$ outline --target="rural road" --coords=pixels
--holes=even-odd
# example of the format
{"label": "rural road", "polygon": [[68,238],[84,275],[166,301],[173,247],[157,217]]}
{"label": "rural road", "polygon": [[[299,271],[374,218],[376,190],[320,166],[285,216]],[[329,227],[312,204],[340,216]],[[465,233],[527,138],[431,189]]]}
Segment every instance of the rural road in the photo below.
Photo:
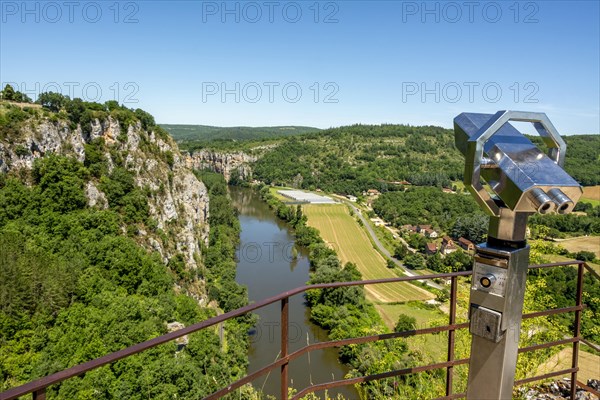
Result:
{"label": "rural road", "polygon": [[[360,210],[350,202],[343,200],[351,206],[355,214],[359,217],[363,224],[366,228],[373,241],[378,248],[380,252],[390,259],[399,267],[404,271],[407,276],[419,276],[408,268],[400,261],[393,256],[383,245],[377,237],[369,222],[365,218],[362,214]],[[441,290],[445,289],[442,286],[430,280],[423,280],[429,286]]]}

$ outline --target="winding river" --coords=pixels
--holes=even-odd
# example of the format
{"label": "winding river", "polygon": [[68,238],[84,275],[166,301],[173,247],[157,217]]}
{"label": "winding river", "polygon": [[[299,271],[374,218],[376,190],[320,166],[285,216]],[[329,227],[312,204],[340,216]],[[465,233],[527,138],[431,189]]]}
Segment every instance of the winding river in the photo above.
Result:
{"label": "winding river", "polygon": [[[238,210],[241,227],[240,245],[238,249],[237,280],[240,284],[247,286],[250,302],[261,300],[305,284],[309,278],[309,263],[307,250],[303,248],[294,249],[294,239],[290,229],[284,222],[280,221],[254,191],[246,188],[230,187],[230,193],[233,201]],[[290,386],[300,389],[313,384],[342,379],[348,371],[347,367],[338,361],[338,353],[336,349],[326,349],[312,352],[291,362],[289,368]],[[280,350],[280,303],[276,303],[258,310],[259,322],[252,333],[249,357],[249,374],[276,360]],[[311,343],[328,340],[325,331],[312,323],[309,318],[309,309],[305,306],[302,294],[290,297],[289,308],[289,352],[293,351]],[[266,393],[280,398],[280,379],[279,368],[275,368],[269,376],[254,380],[254,386]],[[330,396],[341,394],[347,399],[356,399],[359,395],[352,386],[327,391]]]}

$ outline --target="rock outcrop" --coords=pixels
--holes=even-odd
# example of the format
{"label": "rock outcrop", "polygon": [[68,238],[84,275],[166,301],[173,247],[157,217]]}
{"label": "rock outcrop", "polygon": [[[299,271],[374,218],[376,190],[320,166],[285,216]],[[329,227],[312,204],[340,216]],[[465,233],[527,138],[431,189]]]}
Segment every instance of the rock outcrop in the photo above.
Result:
{"label": "rock outcrop", "polygon": [[209,169],[215,172],[223,174],[228,183],[234,176],[242,180],[251,179],[252,175],[251,163],[256,161],[257,157],[240,151],[231,153],[219,152],[211,150],[199,150],[187,156],[186,163],[189,168],[198,169]]}
{"label": "rock outcrop", "polygon": [[[167,235],[152,234],[142,229],[138,234],[138,241],[150,250],[154,250],[160,253],[165,264],[176,254],[183,254],[187,269],[196,269],[202,242],[206,242],[208,237],[208,225],[209,201],[205,185],[197,179],[181,154],[172,138],[166,135],[159,136],[153,130],[145,131],[139,122],[124,130],[116,119],[109,117],[104,120],[94,120],[88,133],[84,133],[79,126],[73,130],[67,121],[44,119],[33,121],[25,126],[17,135],[5,140],[0,140],[0,173],[32,167],[35,159],[51,153],[73,157],[82,162],[86,161],[85,145],[102,137],[108,150],[104,155],[110,172],[117,164],[134,173],[135,184],[149,193],[148,201],[151,218],[155,220],[158,228]],[[89,206],[103,208],[108,207],[108,201],[93,178],[85,186]]]}

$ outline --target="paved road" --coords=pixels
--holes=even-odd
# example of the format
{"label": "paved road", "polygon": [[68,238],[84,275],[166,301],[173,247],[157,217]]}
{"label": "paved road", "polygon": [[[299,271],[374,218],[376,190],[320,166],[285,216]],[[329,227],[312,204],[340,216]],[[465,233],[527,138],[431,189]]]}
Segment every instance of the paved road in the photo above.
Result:
{"label": "paved road", "polygon": [[[343,200],[351,206],[355,213],[360,219],[378,248],[384,255],[390,259],[399,267],[404,271],[407,276],[419,276],[408,268],[399,260],[394,257],[383,245],[377,237],[369,222],[365,219],[360,210],[354,205],[351,202]],[[444,289],[442,286],[430,280],[422,280],[429,286],[440,290]]]}

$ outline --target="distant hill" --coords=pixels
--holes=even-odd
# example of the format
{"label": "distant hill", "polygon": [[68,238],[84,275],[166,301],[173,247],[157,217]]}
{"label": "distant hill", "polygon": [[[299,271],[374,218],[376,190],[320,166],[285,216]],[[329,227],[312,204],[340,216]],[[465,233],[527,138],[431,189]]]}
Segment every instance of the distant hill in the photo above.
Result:
{"label": "distant hill", "polygon": [[197,141],[228,140],[237,141],[269,139],[316,132],[321,130],[317,128],[301,126],[250,127],[241,126],[239,127],[220,127],[201,125],[186,125],[160,124],[178,143],[182,143],[190,144]]}
{"label": "distant hill", "polygon": [[[357,194],[372,187],[383,192],[397,188],[397,182],[407,181],[417,186],[438,186],[451,187],[453,182],[463,180],[464,158],[455,148],[453,130],[432,126],[384,125],[354,125],[324,130],[317,133],[280,139],[277,146],[261,155],[253,166],[254,178],[270,183],[313,189],[317,188],[338,193]],[[568,146],[565,170],[583,185],[600,185],[600,135],[563,136]]]}
{"label": "distant hill", "polygon": [[[162,125],[175,139],[182,150],[193,153],[202,149],[224,154],[242,151],[258,159],[247,167],[253,171],[253,177],[269,184],[280,184],[308,189],[321,189],[338,193],[359,194],[368,189],[374,188],[383,192],[397,189],[399,182],[407,181],[418,186],[452,187],[454,182],[463,180],[464,158],[454,146],[454,131],[436,126],[418,126],[387,124],[383,125],[366,125],[359,124],[322,130],[306,127],[237,127],[225,128],[197,125]],[[568,146],[565,168],[580,184],[588,186],[600,184],[600,135],[572,135],[563,137]],[[538,137],[529,137],[543,149],[543,141]]]}

